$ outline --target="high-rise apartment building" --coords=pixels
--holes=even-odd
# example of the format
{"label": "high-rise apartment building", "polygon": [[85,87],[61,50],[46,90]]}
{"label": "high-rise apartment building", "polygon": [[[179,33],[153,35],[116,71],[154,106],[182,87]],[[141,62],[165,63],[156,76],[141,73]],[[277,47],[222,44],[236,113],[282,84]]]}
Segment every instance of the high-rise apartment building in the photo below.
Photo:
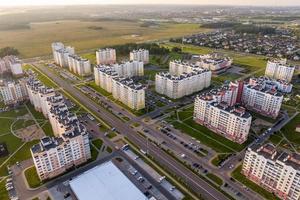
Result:
{"label": "high-rise apartment building", "polygon": [[36,110],[43,113],[47,119],[48,117],[54,133],[55,138],[47,137],[42,138],[39,144],[35,145],[31,148],[31,152],[37,172],[41,180],[49,179],[58,175],[64,172],[68,169],[77,165],[79,165],[87,161],[91,157],[88,133],[85,127],[80,123],[75,114],[70,112],[62,95],[57,93],[51,88],[46,87],[38,80],[33,77],[29,77],[26,86],[30,101],[34,106]]}
{"label": "high-rise apartment building", "polygon": [[264,145],[258,144],[249,147],[246,152],[244,160],[242,169],[242,173],[248,178],[260,186],[277,195],[279,198],[287,200],[300,200],[300,155],[295,153],[289,153],[282,151],[278,150],[271,144],[268,143]]}
{"label": "high-rise apartment building", "polygon": [[267,68],[266,66],[265,76],[275,79],[286,80],[284,81],[291,82],[294,73],[295,67],[296,66],[291,66],[287,64],[287,60],[285,59],[282,59],[278,60],[272,60],[267,62]]}
{"label": "high-rise apartment building", "polygon": [[281,106],[283,100],[283,96],[281,92],[274,88],[269,88],[267,85],[260,82],[252,81],[250,80],[249,82],[245,82],[243,87],[242,98],[242,102],[244,106],[248,109],[252,110],[266,116],[270,117],[275,118],[278,116]]}
{"label": "high-rise apartment building", "polygon": [[143,76],[144,74],[144,63],[140,61],[131,61],[127,62],[124,62],[119,64],[115,64],[110,67],[114,68],[112,69],[118,73],[118,75],[123,77],[128,78],[135,76]]}
{"label": "high-rise apartment building", "polygon": [[28,95],[26,87],[26,81],[23,79],[21,79],[16,82],[16,81],[9,82],[5,82],[3,86],[0,86],[0,92],[3,99],[5,105],[12,105],[17,103],[22,102],[27,99],[28,99]]}
{"label": "high-rise apartment building", "polygon": [[107,48],[105,49],[100,49],[96,51],[96,60],[98,65],[107,65],[116,63],[116,50],[111,48]]}
{"label": "high-rise apartment building", "polygon": [[186,68],[184,68],[188,70],[181,70],[179,66],[178,70],[174,68],[170,63],[170,72],[161,72],[156,74],[155,81],[155,88],[158,93],[168,96],[169,98],[176,99],[186,96],[199,91],[210,86],[211,80],[211,71],[201,68],[197,66],[189,66]]}
{"label": "high-rise apartment building", "polygon": [[54,42],[56,43],[52,43],[52,51],[55,63],[60,66],[63,67],[67,67],[69,66],[68,59],[69,55],[74,55],[75,53],[74,47],[68,46],[65,47],[63,43],[59,42]]}
{"label": "high-rise apartment building", "polygon": [[91,64],[89,60],[76,55],[69,55],[68,58],[68,66],[70,71],[74,73],[79,75],[80,76],[87,76],[91,75],[92,71],[91,68]]}
{"label": "high-rise apartment building", "polygon": [[19,59],[15,56],[6,56],[2,58],[0,58],[0,74],[7,73],[7,72],[11,72],[13,76],[18,77],[19,77],[23,75],[22,64],[21,60]]}
{"label": "high-rise apartment building", "polygon": [[139,110],[145,108],[145,89],[143,85],[141,84],[135,84],[132,79],[128,78],[121,78],[117,77],[112,79],[112,94],[114,98],[120,101],[126,105],[130,108],[134,110]]}
{"label": "high-rise apartment building", "polygon": [[120,101],[132,109],[137,110],[139,110],[145,108],[145,88],[140,84],[135,84],[132,79],[121,76],[114,70],[114,67],[108,66],[97,66],[94,68],[95,82],[96,84],[108,92],[112,94],[114,98]]}
{"label": "high-rise apartment building", "polygon": [[31,153],[38,175],[41,180],[45,180],[50,179],[59,175],[65,172],[69,169],[80,164],[85,163],[91,157],[88,134],[85,130],[81,130],[77,126],[73,131],[67,132],[56,138],[46,137],[42,138],[38,144],[34,145],[31,149]]}
{"label": "high-rise apartment building", "polygon": [[149,51],[145,49],[137,49],[139,50],[134,50],[130,52],[130,60],[133,61],[139,61],[145,63],[143,64],[148,64],[149,62]]}
{"label": "high-rise apartment building", "polygon": [[[247,140],[251,124],[252,117],[243,107],[235,105],[233,106],[228,105],[228,103],[224,102],[222,98],[225,97],[225,101],[228,99],[221,93],[226,90],[224,90],[216,93],[215,91],[209,92],[196,97],[194,107],[194,120],[198,123],[205,126],[211,130],[235,142],[239,143],[243,143]],[[229,93],[233,91],[228,89]]]}

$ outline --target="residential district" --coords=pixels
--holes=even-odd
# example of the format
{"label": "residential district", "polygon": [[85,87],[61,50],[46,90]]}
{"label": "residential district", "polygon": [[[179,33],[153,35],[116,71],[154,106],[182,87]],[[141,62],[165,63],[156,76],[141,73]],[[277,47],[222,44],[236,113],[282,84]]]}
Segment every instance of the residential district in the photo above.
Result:
{"label": "residential district", "polygon": [[[102,200],[207,199],[278,199],[295,200],[300,199],[300,155],[294,144],[279,145],[282,140],[288,140],[281,130],[297,117],[298,112],[290,114],[287,106],[282,105],[292,97],[294,80],[297,68],[286,59],[269,59],[266,63],[264,74],[248,73],[239,75],[237,79],[228,79],[219,84],[215,82],[217,77],[244,70],[234,64],[234,58],[215,53],[203,55],[193,53],[190,59],[170,59],[168,68],[156,72],[150,79],[149,70],[159,67],[152,63],[153,57],[150,50],[142,48],[131,50],[119,60],[118,49],[110,48],[99,49],[91,53],[95,60],[88,60],[82,53],[75,54],[75,47],[67,46],[60,42],[55,42],[51,45],[53,58],[19,59],[11,54],[0,59],[0,72],[3,76],[0,89],[3,105],[1,109],[1,119],[13,119],[13,124],[3,124],[3,132],[0,136],[12,134],[9,139],[0,142],[0,168],[2,191],[11,199],[55,199]],[[201,35],[183,39],[188,43],[201,42]],[[20,152],[30,151],[25,159],[18,159]],[[13,142],[22,143],[19,147],[10,147]],[[221,37],[219,33],[214,33],[209,38]],[[224,33],[222,37],[237,37]]]}

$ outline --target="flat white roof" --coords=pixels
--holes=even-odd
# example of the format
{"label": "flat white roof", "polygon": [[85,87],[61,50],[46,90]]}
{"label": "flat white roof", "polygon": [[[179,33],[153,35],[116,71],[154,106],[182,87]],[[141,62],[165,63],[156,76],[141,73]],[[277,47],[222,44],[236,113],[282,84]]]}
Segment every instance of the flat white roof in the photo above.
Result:
{"label": "flat white roof", "polygon": [[110,161],[95,167],[87,171],[73,179],[70,183],[71,188],[79,200],[146,200],[148,199],[117,167]]}

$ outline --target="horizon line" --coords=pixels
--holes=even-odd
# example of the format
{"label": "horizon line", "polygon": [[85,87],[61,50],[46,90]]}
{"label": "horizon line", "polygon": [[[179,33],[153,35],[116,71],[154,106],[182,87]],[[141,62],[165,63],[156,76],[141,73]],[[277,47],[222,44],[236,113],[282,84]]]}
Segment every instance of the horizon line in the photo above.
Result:
{"label": "horizon line", "polygon": [[0,3],[0,8],[6,7],[32,7],[30,6],[39,7],[46,7],[71,6],[148,6],[146,5],[155,6],[204,6],[209,6],[236,7],[267,7],[272,8],[277,7],[275,8],[282,7],[300,7],[300,3],[299,5],[257,5],[237,4],[210,4],[180,3],[159,3],[161,4],[155,3],[127,3],[123,4],[111,3],[95,3],[91,4],[83,3],[78,3],[76,4],[29,4],[9,5],[1,5]]}

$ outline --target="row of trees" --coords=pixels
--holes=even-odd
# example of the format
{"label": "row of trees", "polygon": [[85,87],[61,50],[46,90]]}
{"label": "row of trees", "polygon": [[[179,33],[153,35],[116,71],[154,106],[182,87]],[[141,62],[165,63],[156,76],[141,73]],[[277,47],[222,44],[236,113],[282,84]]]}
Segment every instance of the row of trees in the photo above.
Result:
{"label": "row of trees", "polygon": [[12,47],[3,47],[5,48],[1,48],[0,51],[0,58],[2,58],[9,55],[17,55],[15,56],[19,55],[19,52],[16,48]]}

